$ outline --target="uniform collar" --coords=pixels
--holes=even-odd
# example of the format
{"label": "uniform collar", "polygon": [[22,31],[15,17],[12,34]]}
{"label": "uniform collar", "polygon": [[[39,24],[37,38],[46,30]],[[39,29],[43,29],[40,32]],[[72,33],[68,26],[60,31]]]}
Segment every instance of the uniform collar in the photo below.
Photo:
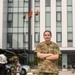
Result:
{"label": "uniform collar", "polygon": [[51,41],[48,43],[45,42],[45,44],[49,45],[53,42]]}

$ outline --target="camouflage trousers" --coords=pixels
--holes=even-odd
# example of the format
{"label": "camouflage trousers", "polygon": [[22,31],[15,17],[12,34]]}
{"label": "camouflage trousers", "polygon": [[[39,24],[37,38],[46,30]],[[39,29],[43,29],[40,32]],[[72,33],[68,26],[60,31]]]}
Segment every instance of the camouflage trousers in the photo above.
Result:
{"label": "camouflage trousers", "polygon": [[43,72],[36,74],[38,75],[57,75],[59,74],[49,73],[41,73]]}
{"label": "camouflage trousers", "polygon": [[11,75],[16,75],[16,67],[13,63],[11,66]]}
{"label": "camouflage trousers", "polygon": [[11,71],[11,75],[16,75],[16,71],[14,70],[15,71]]}

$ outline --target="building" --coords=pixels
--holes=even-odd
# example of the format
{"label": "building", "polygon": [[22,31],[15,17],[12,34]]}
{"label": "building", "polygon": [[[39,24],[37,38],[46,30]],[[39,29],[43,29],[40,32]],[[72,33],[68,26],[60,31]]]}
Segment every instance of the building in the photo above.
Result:
{"label": "building", "polygon": [[[34,50],[37,44],[41,41],[43,41],[43,37],[42,35],[45,30],[51,30],[52,34],[52,40],[58,44],[59,45],[62,52],[62,69],[65,64],[65,68],[67,68],[71,66],[75,61],[75,30],[75,0],[0,0],[0,18],[0,48],[19,48],[23,49],[24,48],[28,49],[32,48],[32,50]],[[29,41],[30,44],[29,44],[28,43],[28,39]],[[30,36],[30,38],[27,37]],[[29,29],[30,27],[30,31]],[[29,46],[28,48],[28,44]],[[31,33],[28,33],[29,32]]]}

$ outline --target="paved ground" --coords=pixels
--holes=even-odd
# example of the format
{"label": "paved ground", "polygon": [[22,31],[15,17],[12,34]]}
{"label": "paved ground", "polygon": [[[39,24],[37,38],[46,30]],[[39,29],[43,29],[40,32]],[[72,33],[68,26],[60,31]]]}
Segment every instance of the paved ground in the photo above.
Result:
{"label": "paved ground", "polygon": [[[75,75],[75,73],[73,73],[70,71],[59,71],[59,75]],[[32,74],[31,72],[26,75],[38,75],[36,74]],[[18,74],[16,75],[21,75],[19,74]]]}
{"label": "paved ground", "polygon": [[61,71],[60,70],[59,75],[75,75],[75,73],[73,73],[70,71]]}
{"label": "paved ground", "polygon": [[[59,75],[75,75],[75,73],[72,73],[72,71],[59,71]],[[37,74],[32,74],[32,72],[31,72],[26,75],[35,75]]]}

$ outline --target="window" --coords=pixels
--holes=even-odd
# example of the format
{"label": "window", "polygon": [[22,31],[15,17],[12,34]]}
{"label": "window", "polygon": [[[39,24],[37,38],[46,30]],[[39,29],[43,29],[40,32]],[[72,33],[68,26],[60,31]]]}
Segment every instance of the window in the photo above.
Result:
{"label": "window", "polygon": [[24,0],[24,2],[26,1],[30,1],[28,0]]}
{"label": "window", "polygon": [[39,2],[41,0],[36,0],[34,1]]}
{"label": "window", "polygon": [[72,42],[73,40],[73,36],[72,32],[68,32],[68,35],[67,36],[68,42]]}
{"label": "window", "polygon": [[39,27],[40,19],[40,13],[37,14],[39,15],[35,15],[35,28],[38,28]]}
{"label": "window", "polygon": [[35,15],[35,22],[39,22],[40,21],[39,12],[38,15]]}
{"label": "window", "polygon": [[46,12],[46,17],[45,21],[46,23],[46,27],[50,27],[51,22],[51,18],[49,17],[51,17],[51,13],[50,12]]}
{"label": "window", "polygon": [[40,1],[39,0],[35,0],[35,7],[39,7],[40,5]]}
{"label": "window", "polygon": [[20,26],[18,27],[23,27],[23,20],[22,16],[23,18],[23,13],[19,13],[19,18],[18,22],[19,21],[18,25]]}
{"label": "window", "polygon": [[18,44],[19,43],[20,43],[18,40],[18,34],[17,33],[13,33],[12,40],[12,48],[17,48]]}
{"label": "window", "polygon": [[57,22],[61,22],[61,18],[62,20],[61,15],[61,10],[60,12],[56,12],[56,20]]}
{"label": "window", "polygon": [[[23,33],[19,33],[18,36],[18,46],[19,48],[23,48]],[[14,41],[14,43],[15,43],[15,42]]]}
{"label": "window", "polygon": [[18,1],[13,1],[13,9],[20,7],[19,6],[19,5]]}
{"label": "window", "polygon": [[12,26],[12,22],[8,22],[7,25],[8,28],[11,28]]}
{"label": "window", "polygon": [[28,33],[25,33],[24,36],[24,42],[27,43],[28,43]]}
{"label": "window", "polygon": [[8,0],[9,3],[13,2],[13,0]]}
{"label": "window", "polygon": [[9,33],[7,35],[7,43],[12,43],[12,35],[13,34]]}
{"label": "window", "polygon": [[8,13],[7,25],[8,27],[12,27],[13,16],[12,13]]}
{"label": "window", "polygon": [[13,27],[18,27],[18,19],[19,21],[18,14],[17,13],[13,13]]}
{"label": "window", "polygon": [[46,7],[50,7],[50,0],[45,0],[46,5],[45,3]]}
{"label": "window", "polygon": [[62,25],[61,22],[56,22],[56,26],[59,27],[63,26]]}
{"label": "window", "polygon": [[13,3],[9,3],[8,6],[8,7],[12,9],[13,5]]}
{"label": "window", "polygon": [[73,33],[72,32],[68,32],[67,37],[67,41],[68,45],[67,43],[68,47],[73,47]]}
{"label": "window", "polygon": [[35,32],[35,37],[34,40],[35,38],[35,43],[39,43],[39,32]]}
{"label": "window", "polygon": [[67,0],[67,4],[68,6],[72,6],[72,0]]}
{"label": "window", "polygon": [[72,26],[73,21],[72,18],[72,11],[68,11],[67,14],[67,24],[68,26]]}
{"label": "window", "polygon": [[24,2],[22,0],[18,2],[19,8],[23,8],[23,6]]}
{"label": "window", "polygon": [[8,16],[8,22],[12,22],[13,17],[12,19],[13,16],[12,13],[9,13]]}
{"label": "window", "polygon": [[24,7],[27,8],[28,8],[28,4],[29,5],[27,0],[26,2],[25,0]]}
{"label": "window", "polygon": [[57,42],[61,42],[62,40],[62,36],[61,32],[57,32],[56,39],[57,37],[56,41],[57,39]]}
{"label": "window", "polygon": [[73,31],[73,27],[69,26],[67,29],[68,32],[72,32]]}
{"label": "window", "polygon": [[56,4],[57,8],[59,6],[61,6],[61,0],[56,0]]}

